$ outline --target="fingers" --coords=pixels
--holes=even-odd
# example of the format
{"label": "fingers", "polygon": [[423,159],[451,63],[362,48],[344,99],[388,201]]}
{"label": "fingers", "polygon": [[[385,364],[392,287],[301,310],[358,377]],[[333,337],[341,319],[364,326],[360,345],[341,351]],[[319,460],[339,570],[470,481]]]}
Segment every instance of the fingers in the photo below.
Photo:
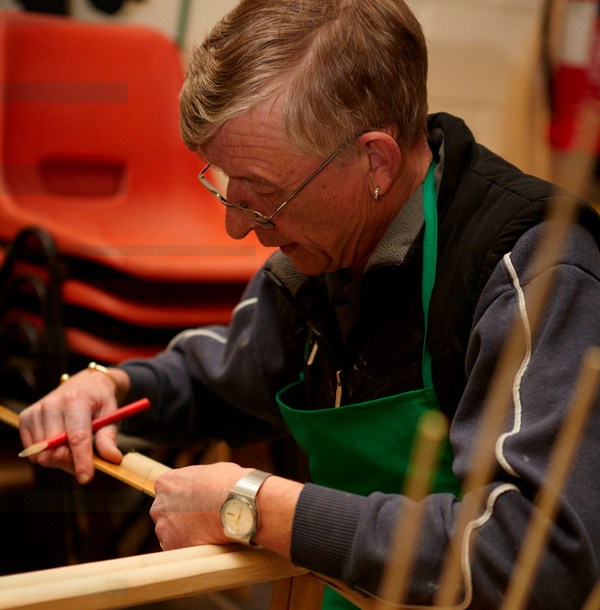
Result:
{"label": "fingers", "polygon": [[[42,399],[23,411],[20,418],[20,433],[25,448],[65,430],[67,437],[67,444],[46,450],[29,458],[33,462],[45,467],[59,468],[75,475],[80,483],[86,483],[92,479],[94,475],[91,420],[101,414],[109,412],[117,408],[112,382],[103,375],[91,374],[87,371],[82,371],[58,387]],[[119,462],[122,456],[116,445],[116,426],[111,426],[98,431],[97,438],[98,448],[101,456],[113,462]]]}
{"label": "fingers", "polygon": [[94,468],[92,458],[93,450],[91,424],[92,417],[88,402],[85,397],[78,395],[70,397],[69,408],[65,410],[64,422],[68,440],[68,447],[70,451],[75,474],[79,483],[84,484],[89,482],[93,478],[94,472]]}

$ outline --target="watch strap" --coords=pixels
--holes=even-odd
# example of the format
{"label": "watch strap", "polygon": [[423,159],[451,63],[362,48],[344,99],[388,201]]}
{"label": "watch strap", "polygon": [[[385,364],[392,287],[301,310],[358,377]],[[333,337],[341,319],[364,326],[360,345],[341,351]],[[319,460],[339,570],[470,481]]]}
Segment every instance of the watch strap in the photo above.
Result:
{"label": "watch strap", "polygon": [[262,483],[272,474],[256,469],[242,477],[234,486],[230,492],[230,496],[233,494],[239,494],[254,502]]}

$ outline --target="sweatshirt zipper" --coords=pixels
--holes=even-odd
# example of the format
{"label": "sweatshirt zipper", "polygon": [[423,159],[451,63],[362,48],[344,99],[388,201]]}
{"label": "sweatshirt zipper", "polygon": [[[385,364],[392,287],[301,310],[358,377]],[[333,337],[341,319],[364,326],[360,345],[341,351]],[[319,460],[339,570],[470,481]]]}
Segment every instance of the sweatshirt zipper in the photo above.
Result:
{"label": "sweatshirt zipper", "polygon": [[313,363],[319,348],[318,343],[325,346],[333,358],[333,363],[336,370],[335,374],[336,384],[334,403],[334,408],[340,407],[343,395],[343,386],[342,379],[343,371],[339,357],[327,336],[317,329],[310,323],[307,313],[303,308],[299,307],[292,293],[272,270],[268,269],[262,270],[268,278],[278,287],[301,317],[305,320],[309,332],[313,334],[315,338],[315,343],[312,348],[307,361],[308,367]]}
{"label": "sweatshirt zipper", "polygon": [[338,370],[336,373],[336,386],[335,401],[334,408],[339,408],[341,404],[343,391],[342,380],[341,378],[342,374],[342,370]]}
{"label": "sweatshirt zipper", "polygon": [[343,383],[342,381],[343,369],[339,368],[340,362],[338,357],[326,336],[307,322],[309,325],[309,330],[315,337],[312,349],[306,362],[307,366],[312,366],[319,348],[319,339],[328,346],[330,354],[332,354],[336,370],[335,375],[335,389],[334,408],[338,409],[341,405],[343,394]]}

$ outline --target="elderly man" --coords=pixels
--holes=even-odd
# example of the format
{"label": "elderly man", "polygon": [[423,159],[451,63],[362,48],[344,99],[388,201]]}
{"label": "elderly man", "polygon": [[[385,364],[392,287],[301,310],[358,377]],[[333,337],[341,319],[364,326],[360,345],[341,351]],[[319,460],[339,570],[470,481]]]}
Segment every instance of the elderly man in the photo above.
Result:
{"label": "elderly man", "polygon": [[[291,557],[294,562],[376,595],[396,520],[410,501],[400,494],[417,421],[427,410],[440,408],[450,421],[450,444],[445,447],[433,493],[426,499],[423,525],[408,594],[410,604],[432,604],[461,501],[461,484],[467,472],[488,385],[510,321],[519,316],[527,347],[514,387],[511,417],[496,447],[497,469],[484,494],[488,504],[477,520],[478,536],[472,545],[468,534],[454,551],[462,560],[462,607],[489,608],[500,605],[586,347],[600,343],[599,222],[585,203],[557,267],[557,281],[538,337],[528,336],[528,298],[539,279],[528,266],[556,188],[521,172],[478,144],[462,121],[444,113],[427,117],[427,53],[421,27],[402,0],[243,0],[193,52],[180,100],[183,141],[207,162],[199,180],[227,209],[227,231],[238,240],[253,230],[263,244],[278,249],[252,281],[229,326],[189,330],[174,339],[166,351],[147,361],[130,361],[103,374],[93,370],[82,371],[22,414],[22,437],[26,446],[59,429],[67,429],[71,445],[42,453],[32,460],[73,471],[82,483],[92,478],[90,419],[126,401],[148,395],[154,407],[129,428],[138,435],[184,443],[215,436],[236,444],[291,434],[309,458],[311,482],[294,481],[229,464],[188,467],[161,476],[152,513],[163,549],[208,543],[254,542]],[[579,608],[598,576],[600,486],[593,485],[600,456],[598,411],[581,446],[531,597],[530,608]],[[114,427],[96,433],[97,452],[114,462],[120,459]],[[328,591],[326,608],[348,608],[348,603]],[[222,193],[213,183],[216,170],[229,179]]]}

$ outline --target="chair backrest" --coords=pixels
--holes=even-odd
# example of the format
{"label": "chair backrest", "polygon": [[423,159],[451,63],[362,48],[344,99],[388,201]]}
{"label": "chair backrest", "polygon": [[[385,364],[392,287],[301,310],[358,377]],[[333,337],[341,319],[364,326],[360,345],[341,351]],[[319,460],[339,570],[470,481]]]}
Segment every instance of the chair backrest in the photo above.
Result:
{"label": "chair backrest", "polygon": [[238,279],[251,275],[268,254],[254,241],[237,244],[224,233],[224,213],[195,180],[201,163],[181,142],[178,125],[178,93],[183,80],[182,62],[175,43],[159,32],[141,26],[96,24],[25,12],[0,12],[0,156],[0,239],[7,240],[25,225],[38,225],[49,231],[63,252],[95,259],[104,258],[106,263],[135,275],[183,279],[217,279],[224,275]]}

